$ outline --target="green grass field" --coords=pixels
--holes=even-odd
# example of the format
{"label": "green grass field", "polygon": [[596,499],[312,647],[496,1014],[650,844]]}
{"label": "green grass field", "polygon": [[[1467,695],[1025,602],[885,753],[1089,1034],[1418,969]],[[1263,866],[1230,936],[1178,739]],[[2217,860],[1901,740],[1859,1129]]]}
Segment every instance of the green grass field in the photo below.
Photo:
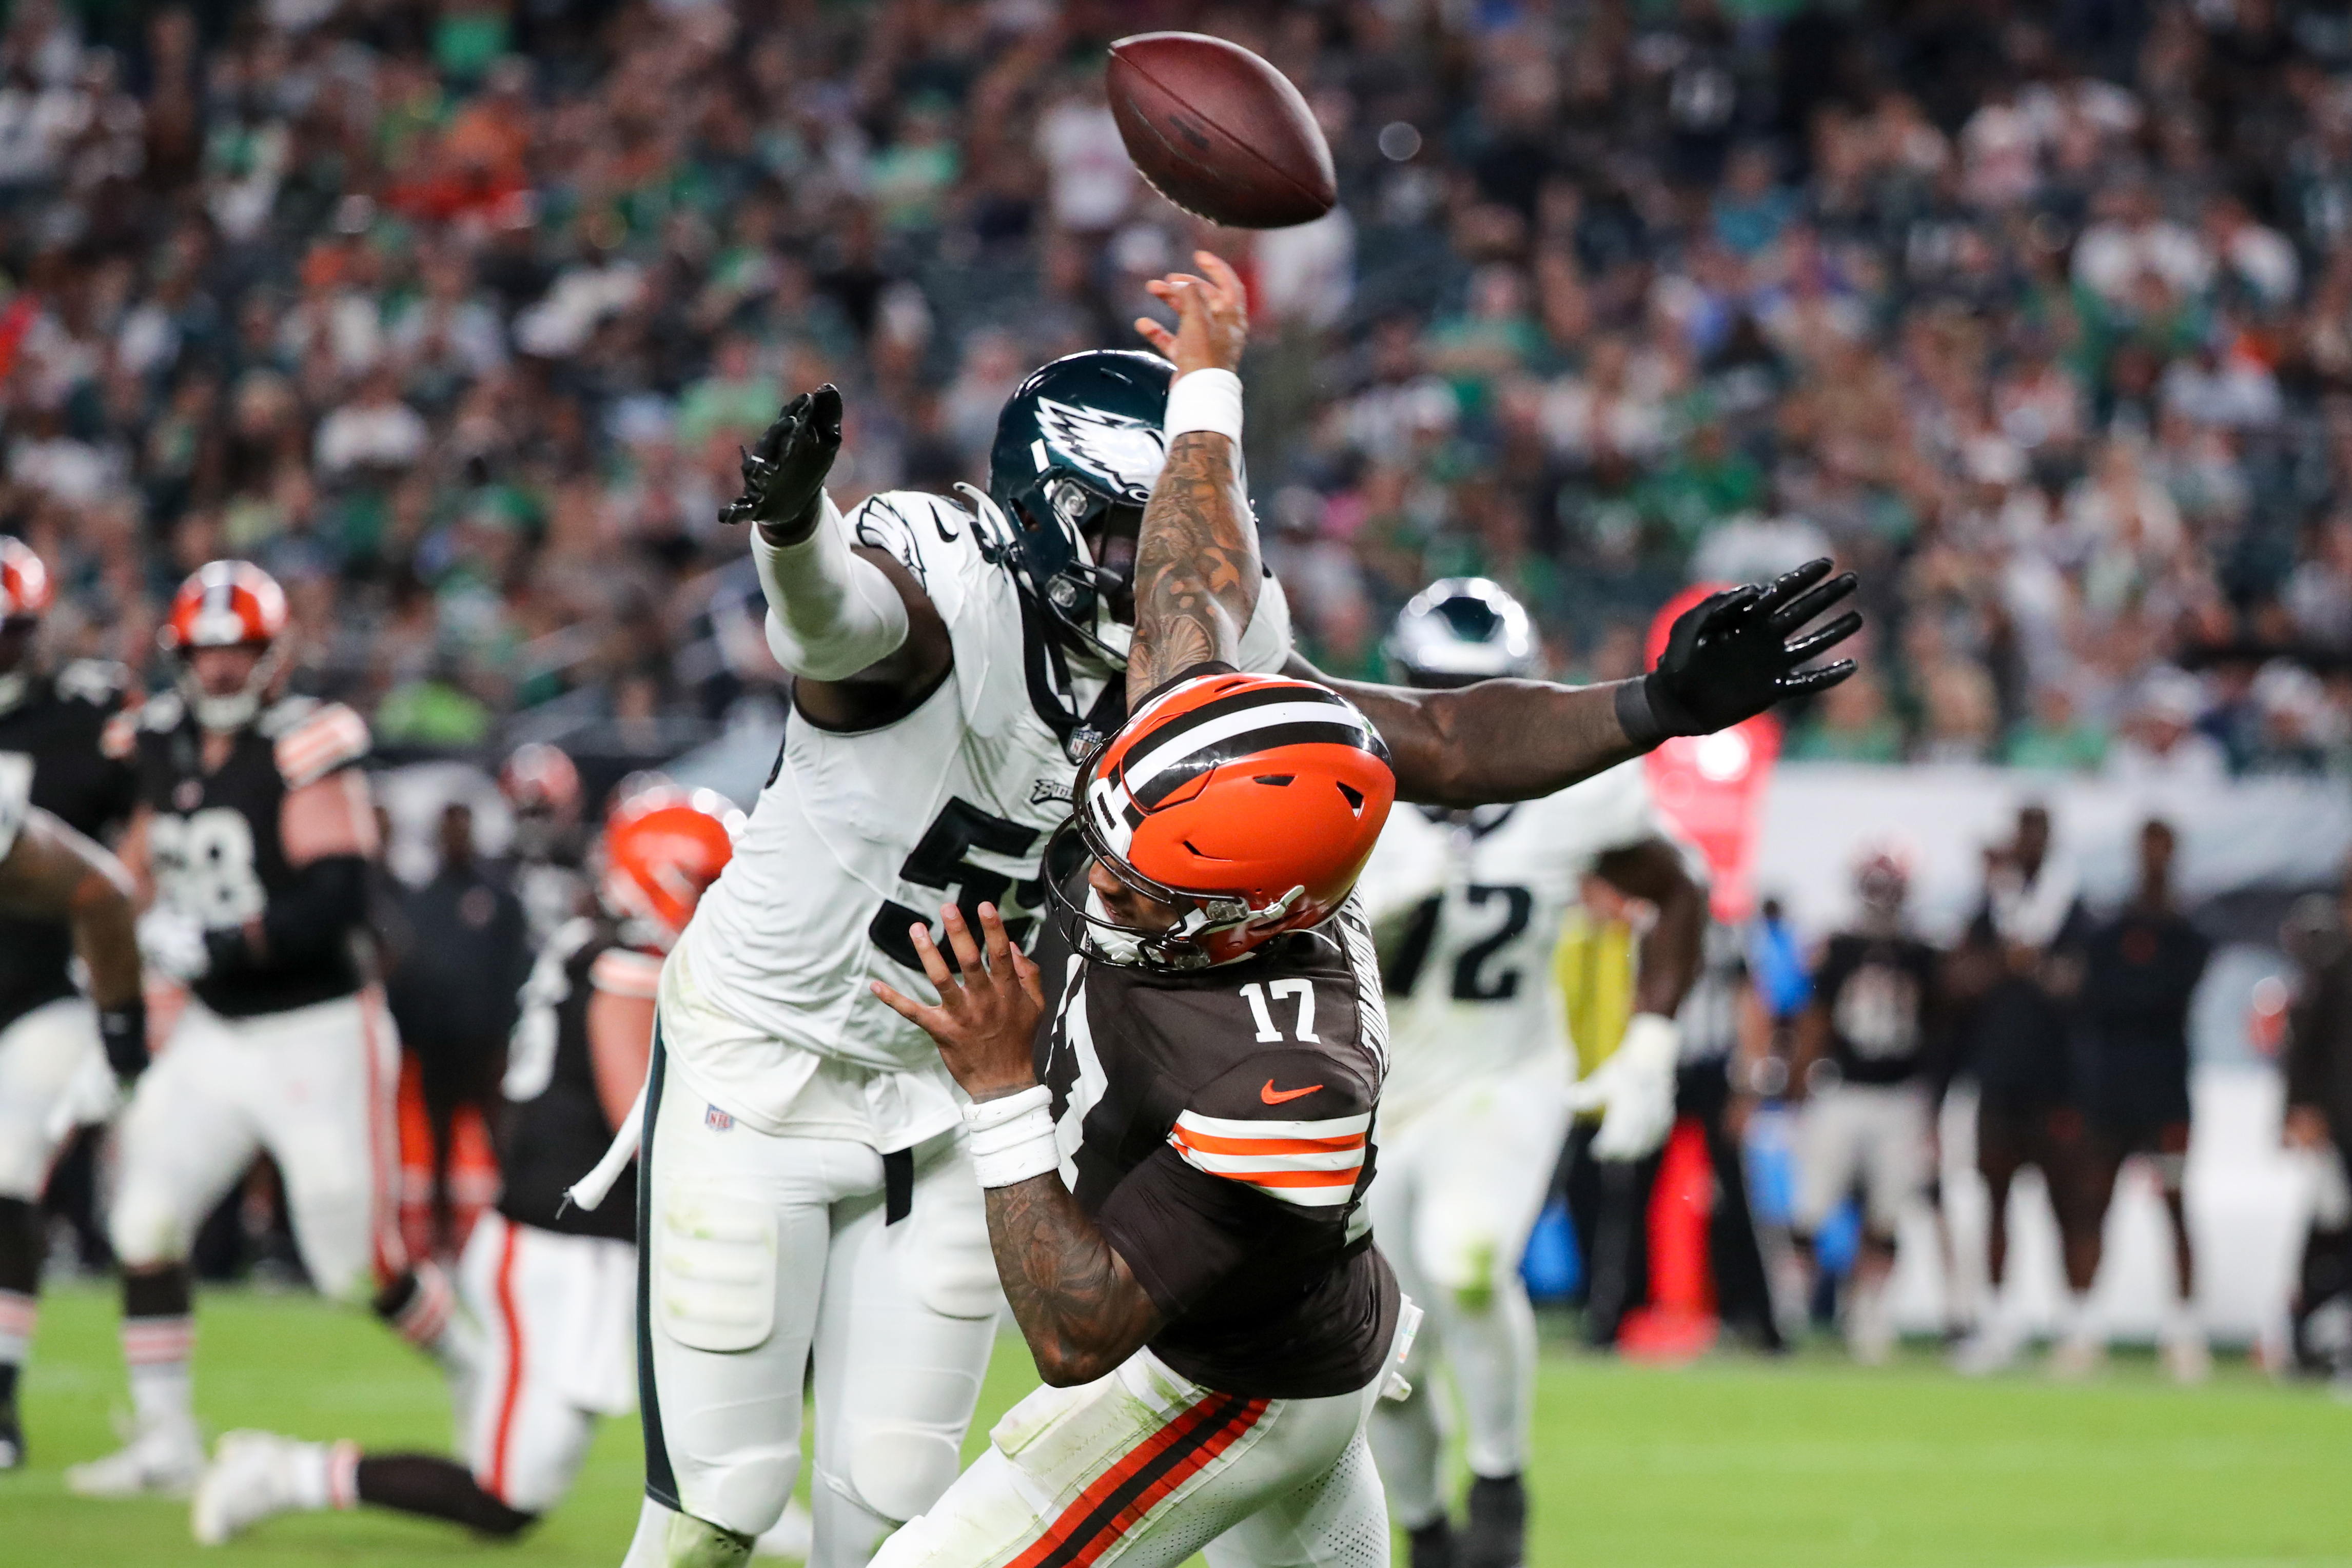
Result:
{"label": "green grass field", "polygon": [[[2028,1375],[1976,1385],[1958,1381],[1923,1352],[1895,1368],[1864,1373],[1823,1352],[1773,1365],[1726,1357],[1676,1372],[1624,1366],[1559,1352],[1548,1355],[1539,1407],[1532,1561],[1538,1567],[1959,1568],[1963,1565],[2352,1568],[2352,1410],[2312,1390],[2274,1388],[2236,1363],[2197,1391],[2165,1386],[2147,1361],[2125,1360],[2092,1386],[2054,1387]],[[375,1514],[288,1517],[216,1552],[190,1543],[182,1504],[91,1504],[64,1495],[60,1469],[110,1446],[110,1413],[125,1407],[110,1295],[87,1287],[50,1294],[26,1396],[35,1467],[0,1479],[0,1568],[253,1563],[291,1568],[489,1563],[615,1568],[636,1513],[637,1438],[633,1422],[608,1423],[574,1495],[519,1546],[484,1546],[446,1529]],[[436,1379],[363,1315],[332,1310],[308,1298],[212,1292],[200,1309],[198,1401],[211,1430],[255,1425],[310,1436],[433,1449],[446,1440],[446,1414]],[[1000,1347],[976,1432],[1030,1384],[1027,1359],[1013,1341]]]}

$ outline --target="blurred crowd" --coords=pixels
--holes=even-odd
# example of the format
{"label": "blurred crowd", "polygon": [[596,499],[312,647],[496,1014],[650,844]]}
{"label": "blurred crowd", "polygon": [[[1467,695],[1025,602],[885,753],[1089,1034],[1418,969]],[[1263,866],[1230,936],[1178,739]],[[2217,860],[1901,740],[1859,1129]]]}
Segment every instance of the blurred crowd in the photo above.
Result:
{"label": "blurred crowd", "polygon": [[[1864,572],[1872,626],[1862,674],[1801,719],[1794,755],[1859,762],[1984,761],[2168,776],[2352,769],[2352,21],[2340,5],[2246,0],[1808,6],[1741,0],[1352,0],[1243,7],[1076,0],[221,0],[154,7],[20,0],[0,44],[0,416],[6,426],[0,518],[60,569],[72,649],[146,663],[156,604],[189,565],[233,552],[287,580],[303,637],[303,683],[361,704],[390,744],[465,749],[509,732],[673,752],[775,690],[740,537],[714,522],[745,443],[790,392],[831,378],[850,401],[839,494],[982,480],[996,410],[1024,371],[1061,352],[1130,343],[1142,283],[1207,242],[1234,256],[1254,292],[1249,471],[1309,653],[1345,673],[1376,671],[1388,615],[1432,575],[1484,572],[1536,605],[1559,672],[1606,679],[1635,668],[1645,616],[1685,580],[1751,575],[1827,550]],[[1258,49],[1302,85],[1334,145],[1344,205],[1314,226],[1257,236],[1212,232],[1152,195],[1127,163],[1101,89],[1104,43],[1160,25],[1201,27]]]}

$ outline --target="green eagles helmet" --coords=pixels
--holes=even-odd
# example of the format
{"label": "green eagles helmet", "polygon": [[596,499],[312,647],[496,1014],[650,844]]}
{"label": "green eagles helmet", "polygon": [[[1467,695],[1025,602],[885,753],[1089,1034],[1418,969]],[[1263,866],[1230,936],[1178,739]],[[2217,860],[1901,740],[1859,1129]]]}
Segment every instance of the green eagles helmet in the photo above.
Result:
{"label": "green eagles helmet", "polygon": [[1012,527],[1011,555],[1025,588],[1063,632],[1109,654],[1093,630],[1098,613],[1131,587],[1132,555],[1106,563],[1100,542],[1122,534],[1131,542],[1165,458],[1163,420],[1173,368],[1165,360],[1143,353],[1103,350],[1075,353],[1045,364],[1024,381],[1002,410],[991,458],[989,494]]}

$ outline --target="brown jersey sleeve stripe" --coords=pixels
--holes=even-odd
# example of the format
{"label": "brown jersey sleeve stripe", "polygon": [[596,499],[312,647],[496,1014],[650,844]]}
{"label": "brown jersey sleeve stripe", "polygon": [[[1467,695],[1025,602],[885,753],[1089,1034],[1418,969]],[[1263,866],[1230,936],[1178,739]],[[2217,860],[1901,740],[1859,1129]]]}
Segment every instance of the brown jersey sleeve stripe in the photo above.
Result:
{"label": "brown jersey sleeve stripe", "polygon": [[1036,1541],[1008,1564],[1006,1568],[1087,1568],[1178,1488],[1247,1434],[1265,1413],[1269,1400],[1213,1393],[1186,1409],[1116,1462],[1067,1505]]}

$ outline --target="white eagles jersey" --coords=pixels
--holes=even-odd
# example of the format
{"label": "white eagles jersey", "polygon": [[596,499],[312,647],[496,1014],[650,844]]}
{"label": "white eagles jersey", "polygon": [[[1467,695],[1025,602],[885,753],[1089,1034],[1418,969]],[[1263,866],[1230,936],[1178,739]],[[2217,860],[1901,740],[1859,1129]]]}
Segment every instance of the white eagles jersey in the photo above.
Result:
{"label": "white eagles jersey", "polygon": [[1451,813],[1401,805],[1392,812],[1358,887],[1381,942],[1390,1017],[1391,1068],[1382,1100],[1391,1126],[1435,1103],[1459,1086],[1545,1059],[1558,1062],[1564,1087],[1574,1072],[1553,964],[1563,918],[1580,900],[1580,883],[1603,854],[1664,835],[1638,759],[1536,801]]}
{"label": "white eagles jersey", "polygon": [[[946,497],[893,491],[869,499],[847,519],[854,542],[885,551],[906,565],[943,618],[952,641],[952,669],[910,714],[873,731],[831,732],[793,711],[775,768],[720,879],[708,892],[671,958],[665,1002],[740,1027],[664,1027],[671,1065],[717,1106],[772,1133],[805,1116],[794,1104],[824,1058],[892,1076],[862,1090],[876,1148],[900,1148],[952,1125],[959,1112],[933,1041],[872,995],[872,979],[926,1000],[933,996],[907,932],[914,922],[937,926],[940,903],[996,903],[1017,939],[1025,940],[1045,905],[1040,863],[1048,835],[1068,816],[1075,769],[1064,744],[1074,714],[1088,713],[1115,673],[1072,668],[1017,591],[1012,569],[990,545],[1007,526],[991,505],[976,516]],[[1276,671],[1289,655],[1288,611],[1277,584],[1268,578],[1237,662],[1250,671]]]}

